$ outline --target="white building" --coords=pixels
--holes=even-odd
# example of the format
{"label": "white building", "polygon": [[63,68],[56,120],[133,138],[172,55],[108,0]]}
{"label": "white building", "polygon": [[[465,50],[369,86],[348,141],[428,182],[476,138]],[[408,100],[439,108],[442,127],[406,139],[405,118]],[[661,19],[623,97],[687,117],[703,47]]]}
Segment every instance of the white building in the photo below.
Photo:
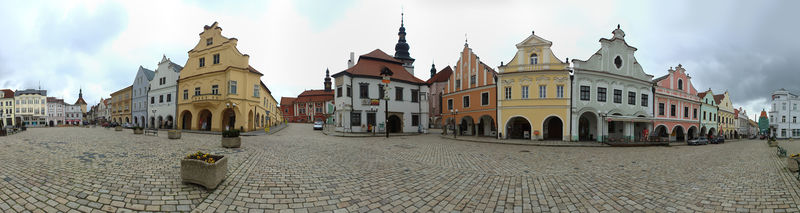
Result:
{"label": "white building", "polygon": [[83,122],[83,114],[81,108],[81,106],[79,105],[66,104],[64,114],[65,112],[65,120],[67,125],[72,125],[81,126]]}
{"label": "white building", "polygon": [[8,126],[15,126],[16,122],[14,120],[15,116],[14,109],[15,111],[14,104],[14,91],[8,89],[0,90],[0,128]]}
{"label": "white building", "polygon": [[176,109],[177,81],[182,67],[172,62],[164,56],[160,62],[159,61],[158,67],[155,71],[154,76],[150,82],[149,86],[150,90],[148,94],[148,113],[149,117],[147,121],[148,127],[163,128],[173,128]]}
{"label": "white building", "polygon": [[151,127],[146,125],[146,119],[148,116],[148,105],[154,101],[148,97],[148,93],[150,88],[150,82],[154,77],[154,72],[141,66],[140,66],[138,70],[132,87],[131,94],[131,104],[133,125],[141,127]]}
{"label": "white building", "polygon": [[47,97],[47,111],[49,112],[47,116],[47,122],[48,126],[56,126],[65,124],[65,108],[66,106],[64,100],[53,97]]}
{"label": "white building", "polygon": [[27,90],[19,90],[15,91],[15,116],[18,122],[21,122],[21,126],[34,127],[44,127],[46,124],[47,109],[46,104],[47,91],[45,90],[25,89]]}
{"label": "white building", "polygon": [[780,89],[772,93],[772,104],[769,113],[769,124],[772,132],[770,133],[780,139],[793,138],[800,138],[800,124],[798,124],[798,117],[800,117],[800,111],[798,111],[798,104],[800,104],[800,97],[784,89]]}

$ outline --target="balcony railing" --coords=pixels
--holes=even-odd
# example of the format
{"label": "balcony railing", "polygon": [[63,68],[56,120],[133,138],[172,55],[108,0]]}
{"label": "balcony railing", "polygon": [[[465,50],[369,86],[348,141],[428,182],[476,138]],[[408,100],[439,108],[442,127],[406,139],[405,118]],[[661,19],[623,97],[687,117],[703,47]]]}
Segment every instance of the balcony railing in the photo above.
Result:
{"label": "balcony railing", "polygon": [[504,70],[508,72],[519,71],[529,71],[546,70],[550,69],[552,64],[524,64],[522,65],[508,65]]}

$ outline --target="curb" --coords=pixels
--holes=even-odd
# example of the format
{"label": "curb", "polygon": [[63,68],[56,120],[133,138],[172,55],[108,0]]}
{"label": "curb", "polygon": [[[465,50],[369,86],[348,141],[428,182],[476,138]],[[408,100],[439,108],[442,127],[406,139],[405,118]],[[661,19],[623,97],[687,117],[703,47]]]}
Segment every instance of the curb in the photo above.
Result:
{"label": "curb", "polygon": [[536,144],[526,143],[504,142],[502,143],[485,141],[475,140],[468,140],[449,137],[440,135],[439,137],[443,139],[448,139],[450,140],[461,141],[479,143],[497,144],[508,145],[520,145],[535,146],[556,147],[611,147],[613,146],[605,145],[596,145],[598,146],[590,145],[577,145],[579,144],[571,145],[566,145],[544,144]]}

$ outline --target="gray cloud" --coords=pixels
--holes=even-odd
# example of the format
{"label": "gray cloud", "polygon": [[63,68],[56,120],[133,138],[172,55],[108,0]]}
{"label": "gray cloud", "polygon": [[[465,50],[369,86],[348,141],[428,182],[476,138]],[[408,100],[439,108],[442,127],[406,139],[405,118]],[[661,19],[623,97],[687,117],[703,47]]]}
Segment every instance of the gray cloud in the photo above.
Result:
{"label": "gray cloud", "polygon": [[127,20],[126,12],[122,6],[113,2],[104,2],[92,11],[85,5],[79,5],[71,10],[64,16],[54,11],[42,12],[38,18],[41,22],[39,36],[39,40],[50,48],[64,48],[68,51],[85,52],[93,52],[104,45],[124,30]]}

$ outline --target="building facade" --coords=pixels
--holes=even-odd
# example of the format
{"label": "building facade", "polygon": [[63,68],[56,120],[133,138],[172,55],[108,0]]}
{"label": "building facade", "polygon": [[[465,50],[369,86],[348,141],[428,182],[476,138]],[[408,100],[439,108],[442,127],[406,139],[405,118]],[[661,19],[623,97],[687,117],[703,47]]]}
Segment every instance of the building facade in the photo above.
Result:
{"label": "building facade", "polygon": [[154,75],[149,84],[148,100],[148,110],[147,112],[149,116],[146,122],[149,128],[162,128],[171,129],[175,128],[175,118],[177,107],[176,103],[178,94],[177,87],[177,81],[183,68],[179,65],[174,63],[169,59],[163,56],[161,61],[158,64],[158,68],[155,70]]}
{"label": "building facade", "polygon": [[[281,106],[286,105],[292,109],[288,110],[284,109],[284,116],[289,122],[302,123],[310,123],[318,121],[323,121],[327,123],[333,123],[333,109],[334,91],[332,90],[331,79],[327,69],[324,81],[324,89],[320,90],[305,90],[295,98],[282,98]],[[290,110],[293,114],[287,114]]]}
{"label": "building facade", "polygon": [[781,139],[796,138],[800,138],[800,126],[797,122],[797,117],[800,116],[800,112],[798,109],[798,104],[800,104],[800,98],[796,95],[782,88],[772,93],[771,100],[771,108],[769,112],[769,125],[771,132],[770,134],[775,137]]}
{"label": "building facade", "polygon": [[131,119],[131,100],[132,86],[128,86],[111,94],[111,117],[111,121],[118,124],[123,125],[130,125],[132,120]]}
{"label": "building facade", "polygon": [[716,103],[718,107],[718,119],[717,117],[719,131],[719,135],[727,139],[731,139],[736,138],[737,133],[735,126],[735,114],[733,106],[729,94],[726,90],[723,94],[715,95],[714,98]]}
{"label": "building facade", "polygon": [[611,39],[600,38],[601,48],[586,61],[578,60],[571,60],[574,64],[574,74],[572,106],[572,129],[573,139],[599,141],[643,141],[648,139],[649,132],[652,128],[653,112],[652,76],[644,72],[634,55],[637,48],[628,45],[624,38],[626,34],[617,26]]}
{"label": "building facade", "polygon": [[758,119],[758,123],[759,135],[770,136],[774,136],[770,133],[769,128],[770,128],[769,119],[766,111],[762,109],[762,111]]}
{"label": "building facade", "polygon": [[280,108],[282,112],[283,119],[287,122],[294,122],[294,116],[295,112],[294,108],[294,100],[297,98],[291,97],[282,97],[280,103]]}
{"label": "building facade", "polygon": [[690,77],[680,63],[677,67],[669,69],[667,75],[654,79],[655,97],[654,128],[654,136],[659,138],[662,141],[687,141],[699,136],[699,122],[698,113],[700,113],[700,99],[697,95],[697,90],[695,89]]}
{"label": "building facade", "polygon": [[717,117],[718,119],[718,107],[714,99],[714,95],[710,88],[705,92],[698,93],[698,97],[699,97],[701,101],[701,105],[700,110],[702,115],[700,119],[700,135],[708,138],[712,138],[718,135],[719,131]]}
{"label": "building facade", "polygon": [[17,120],[22,126],[33,127],[43,127],[47,125],[47,110],[46,103],[47,91],[45,90],[25,89],[27,90],[19,90],[14,92],[15,98],[15,115]]}
{"label": "building facade", "polygon": [[735,130],[736,128],[735,134],[736,132],[735,138],[748,138],[753,135],[752,127],[750,124],[750,120],[745,110],[743,110],[740,106],[738,109],[734,109],[735,117]]}
{"label": "building facade", "polygon": [[178,117],[177,128],[184,129],[214,131],[221,131],[229,129],[239,129],[245,131],[257,130],[281,121],[282,117],[277,109],[277,103],[264,83],[260,80],[263,74],[249,65],[249,55],[241,53],[237,48],[238,39],[225,37],[221,35],[222,28],[215,22],[210,26],[206,25],[195,47],[188,51],[188,60],[181,71],[177,82],[179,94],[177,106]]}
{"label": "building facade", "polygon": [[431,78],[425,82],[430,86],[430,92],[428,96],[428,100],[429,106],[428,105],[429,119],[429,128],[439,129],[443,127],[443,122],[442,115],[444,112],[443,98],[444,90],[448,83],[448,81],[453,72],[452,68],[448,66],[437,72],[435,66],[436,65],[432,65],[431,72]]}
{"label": "building facade", "polygon": [[497,137],[497,131],[496,119],[497,115],[497,89],[496,85],[497,73],[487,65],[480,61],[480,59],[469,47],[467,43],[465,43],[452,74],[447,82],[442,99],[446,108],[442,111],[443,122],[442,126],[449,126],[445,131],[454,130],[458,135],[474,136]]}
{"label": "building facade", "polygon": [[65,121],[67,125],[80,126],[84,125],[83,124],[83,117],[84,113],[82,111],[81,105],[78,105],[66,104],[64,114],[65,112]]}
{"label": "building facade", "polygon": [[148,106],[151,101],[148,97],[148,93],[150,88],[150,82],[154,76],[154,72],[141,66],[137,69],[137,73],[133,82],[131,93],[132,97],[131,104],[131,110],[132,122],[134,126],[143,127],[151,127],[146,125],[148,116]]}
{"label": "building facade", "polygon": [[56,126],[65,125],[66,115],[65,116],[66,105],[63,99],[59,99],[54,97],[47,97],[47,105],[48,111],[47,120],[48,126]]}
{"label": "building facade", "polygon": [[14,91],[7,89],[2,89],[0,92],[0,128],[6,127],[15,126],[15,109],[14,102],[15,104],[14,95]]}
{"label": "building facade", "polygon": [[78,106],[83,114],[85,114],[88,112],[87,109],[87,104],[83,98],[82,95],[82,89],[79,89],[79,96],[74,105]]}

